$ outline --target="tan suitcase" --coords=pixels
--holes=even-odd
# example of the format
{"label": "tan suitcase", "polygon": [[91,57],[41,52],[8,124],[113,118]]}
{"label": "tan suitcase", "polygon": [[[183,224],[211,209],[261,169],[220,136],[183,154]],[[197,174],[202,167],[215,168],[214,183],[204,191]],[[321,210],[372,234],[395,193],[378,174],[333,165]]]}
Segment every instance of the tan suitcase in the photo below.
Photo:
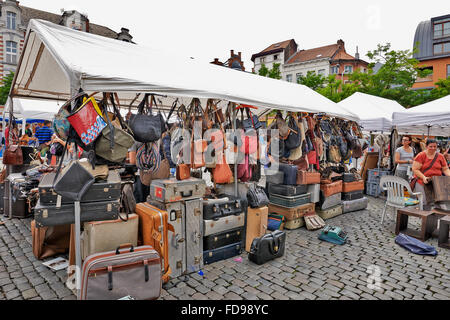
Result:
{"label": "tan suitcase", "polygon": [[285,223],[285,229],[292,230],[300,228],[304,226],[305,224],[304,218],[297,218],[299,219],[290,220]]}
{"label": "tan suitcase", "polygon": [[70,225],[65,225],[50,227],[45,227],[37,228],[36,225],[35,220],[32,220],[31,223],[32,242],[33,252],[34,256],[39,260],[41,260],[58,254],[65,253],[69,250],[70,238]]}
{"label": "tan suitcase", "polygon": [[135,214],[130,214],[127,222],[120,219],[107,221],[88,222],[84,224],[84,230],[82,236],[82,256],[83,260],[88,256],[97,253],[111,251],[124,244],[130,244],[136,247],[137,245],[139,216]]}
{"label": "tan suitcase", "polygon": [[326,210],[316,210],[316,213],[324,220],[326,220],[337,216],[342,214],[343,212],[343,210],[342,205],[337,205],[337,206],[330,208]]}
{"label": "tan suitcase", "polygon": [[268,221],[268,208],[269,207],[265,206],[260,208],[252,208],[248,207],[247,218],[246,239],[246,243],[245,250],[250,253],[251,242],[252,244],[253,239],[261,237],[266,233]]}
{"label": "tan suitcase", "polygon": [[365,185],[363,180],[358,180],[360,181],[349,182],[345,182],[343,183],[342,192],[345,193],[351,192],[364,190]]}
{"label": "tan suitcase", "polygon": [[290,220],[294,220],[302,217],[306,214],[307,214],[311,213],[315,211],[315,203],[308,203],[292,208],[285,207],[273,204],[269,204],[268,208],[270,213],[275,213],[281,215],[283,215],[288,221]]}

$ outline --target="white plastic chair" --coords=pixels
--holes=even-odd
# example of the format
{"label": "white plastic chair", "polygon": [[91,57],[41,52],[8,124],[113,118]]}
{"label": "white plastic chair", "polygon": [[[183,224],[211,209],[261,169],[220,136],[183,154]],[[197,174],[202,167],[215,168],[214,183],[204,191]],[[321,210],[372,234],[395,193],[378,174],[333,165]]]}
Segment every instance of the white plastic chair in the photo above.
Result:
{"label": "white plastic chair", "polygon": [[409,194],[416,196],[419,201],[419,206],[420,210],[423,210],[423,196],[421,192],[413,193],[409,184],[405,179],[395,176],[386,175],[381,177],[380,182],[380,188],[386,192],[387,196],[386,203],[382,215],[381,220],[381,224],[383,224],[384,218],[386,213],[386,209],[388,205],[395,208],[395,217],[397,214],[397,210],[407,207],[405,204],[405,197],[404,188],[406,188]]}

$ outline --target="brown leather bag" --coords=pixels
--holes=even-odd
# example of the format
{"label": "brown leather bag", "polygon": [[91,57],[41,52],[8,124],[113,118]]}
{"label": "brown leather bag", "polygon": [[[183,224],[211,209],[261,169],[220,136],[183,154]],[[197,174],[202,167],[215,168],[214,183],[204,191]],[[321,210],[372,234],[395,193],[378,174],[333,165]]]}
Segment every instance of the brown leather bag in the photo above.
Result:
{"label": "brown leather bag", "polygon": [[318,172],[308,172],[303,170],[299,170],[297,173],[297,185],[302,184],[302,185],[309,184],[319,184],[320,182],[320,173]]}
{"label": "brown leather bag", "polygon": [[233,175],[229,165],[226,163],[226,159],[224,154],[221,163],[217,163],[214,169],[212,169],[213,179],[214,183],[222,184],[226,184],[231,183]]}
{"label": "brown leather bag", "polygon": [[184,180],[189,178],[190,176],[190,169],[189,165],[185,164],[178,164],[176,167],[176,179],[179,180]]}
{"label": "brown leather bag", "polygon": [[150,185],[152,180],[163,179],[167,179],[170,175],[170,165],[167,159],[163,159],[160,164],[160,166],[156,172],[153,172],[149,170],[140,170],[140,179],[143,185],[149,186]]}
{"label": "brown leather bag", "polygon": [[19,145],[13,145],[9,144],[4,153],[3,160],[3,164],[14,165],[23,165],[23,155],[22,150]]}
{"label": "brown leather bag", "polygon": [[346,193],[355,191],[359,191],[364,190],[364,181],[362,180],[358,181],[350,182],[345,182],[343,183],[342,192]]}
{"label": "brown leather bag", "polygon": [[64,225],[49,227],[36,228],[34,219],[31,223],[32,243],[34,256],[39,260],[43,260],[44,259],[58,254],[65,253],[69,250],[70,238],[70,225]]}

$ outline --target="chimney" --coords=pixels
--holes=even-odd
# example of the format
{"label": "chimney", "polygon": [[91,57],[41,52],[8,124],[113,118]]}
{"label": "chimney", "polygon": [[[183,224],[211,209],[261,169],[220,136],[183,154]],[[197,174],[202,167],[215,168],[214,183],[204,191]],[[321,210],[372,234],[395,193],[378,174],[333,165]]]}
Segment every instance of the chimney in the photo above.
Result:
{"label": "chimney", "polygon": [[241,52],[238,52],[239,59],[241,60]]}
{"label": "chimney", "polygon": [[337,41],[337,45],[338,44],[340,48],[344,48],[345,43],[344,42],[342,39],[340,39]]}
{"label": "chimney", "polygon": [[234,50],[230,50],[231,52],[231,57],[235,56],[234,55]]}
{"label": "chimney", "polygon": [[360,59],[360,56],[358,50],[358,45],[356,48],[355,58],[358,60]]}

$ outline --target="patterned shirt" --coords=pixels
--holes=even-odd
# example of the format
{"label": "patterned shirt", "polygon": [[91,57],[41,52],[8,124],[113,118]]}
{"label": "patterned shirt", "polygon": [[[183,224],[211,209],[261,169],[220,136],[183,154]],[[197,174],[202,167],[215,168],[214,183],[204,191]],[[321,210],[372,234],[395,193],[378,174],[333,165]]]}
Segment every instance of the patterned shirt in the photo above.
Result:
{"label": "patterned shirt", "polygon": [[35,135],[39,142],[41,144],[45,143],[51,140],[53,133],[54,133],[52,129],[46,126],[40,127],[42,128],[37,129]]}

